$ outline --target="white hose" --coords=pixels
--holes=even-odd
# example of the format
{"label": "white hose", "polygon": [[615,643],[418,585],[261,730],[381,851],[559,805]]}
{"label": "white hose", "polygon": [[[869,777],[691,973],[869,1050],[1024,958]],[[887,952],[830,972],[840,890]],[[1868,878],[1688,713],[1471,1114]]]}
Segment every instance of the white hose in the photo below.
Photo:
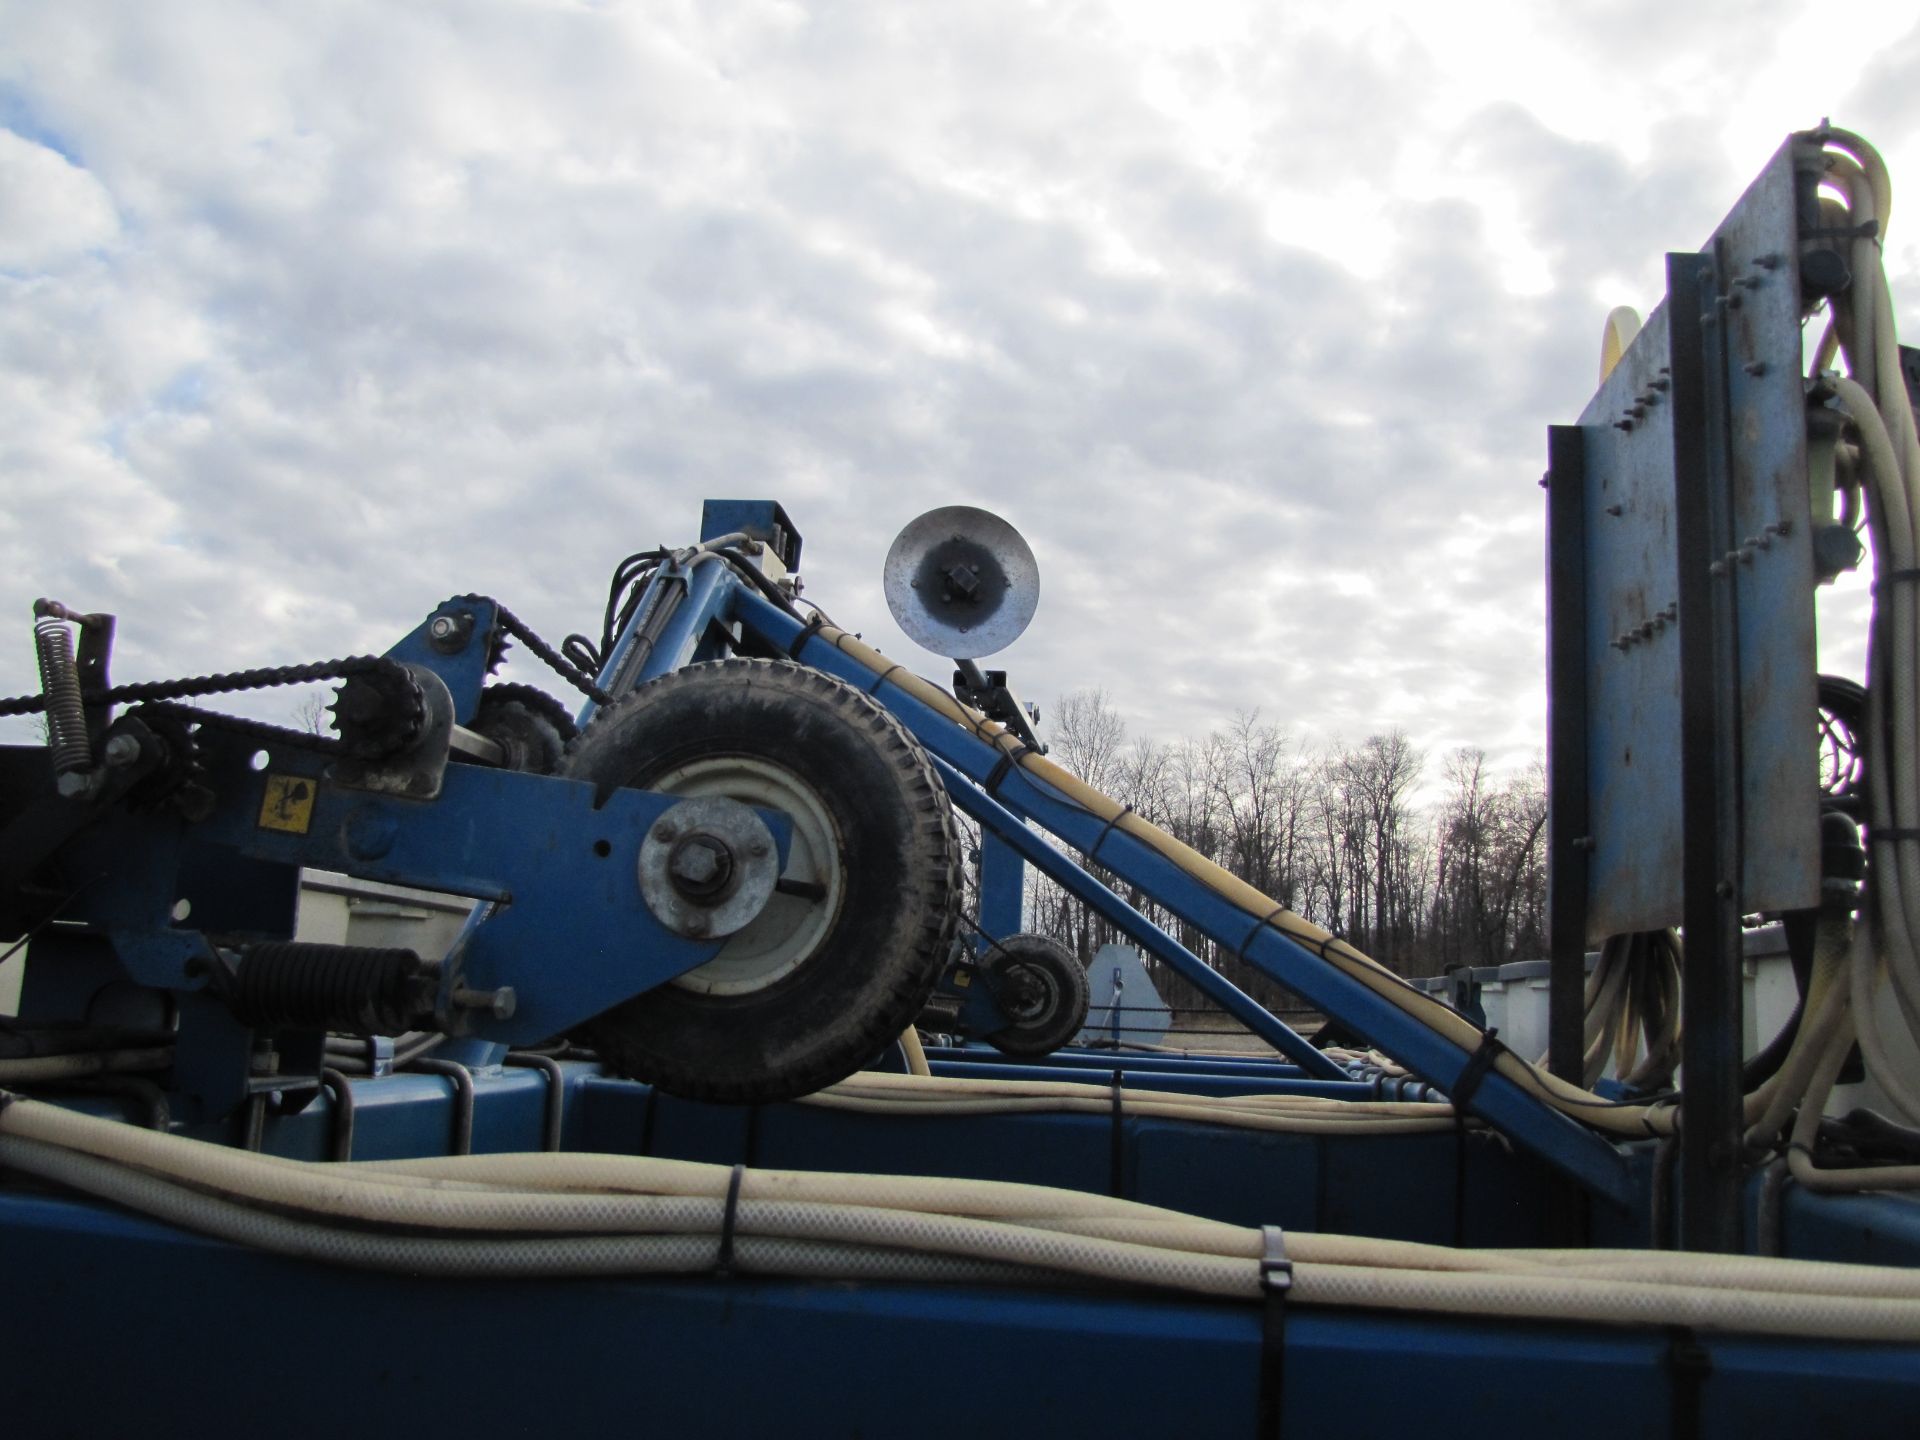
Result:
{"label": "white hose", "polygon": [[88,1077],[104,1074],[150,1071],[165,1067],[173,1061],[172,1047],[150,1047],[141,1049],[91,1052],[0,1059],[0,1083],[40,1083]]}
{"label": "white hose", "polygon": [[[715,1267],[731,1174],[727,1167],[624,1157],[548,1153],[362,1165],[309,1165],[135,1129],[22,1099],[0,1109],[0,1163],[212,1235],[328,1263],[445,1277],[698,1273]],[[1259,1297],[1263,1232],[1104,1197],[1013,1184],[799,1172],[742,1171],[731,1239],[734,1264],[751,1273],[942,1283],[1117,1283],[1235,1299]],[[1618,1252],[1513,1254],[1299,1233],[1289,1237],[1298,1303],[1611,1324],[1692,1326],[1754,1333],[1920,1342],[1920,1274],[1776,1259]]]}

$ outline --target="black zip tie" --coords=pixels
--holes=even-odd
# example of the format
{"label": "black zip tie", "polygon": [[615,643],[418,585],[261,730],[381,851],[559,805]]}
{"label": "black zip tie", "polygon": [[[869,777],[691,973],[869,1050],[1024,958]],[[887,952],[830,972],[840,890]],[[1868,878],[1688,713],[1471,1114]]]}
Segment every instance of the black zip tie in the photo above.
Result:
{"label": "black zip tie", "polygon": [[1258,1434],[1277,1438],[1282,1432],[1286,1317],[1287,1299],[1294,1282],[1293,1264],[1287,1252],[1284,1228],[1278,1225],[1261,1226],[1263,1249],[1259,1273],[1263,1298],[1258,1416]]}
{"label": "black zip tie", "polygon": [[866,692],[870,696],[874,695],[890,678],[893,674],[905,668],[903,665],[897,663],[892,665],[878,676]]}
{"label": "black zip tie", "polygon": [[1122,1199],[1124,1175],[1124,1132],[1123,1128],[1124,1108],[1123,1104],[1124,1072],[1117,1068],[1111,1072],[1110,1097],[1111,1134],[1110,1151],[1110,1196]]}
{"label": "black zip tie", "polygon": [[[1244,962],[1247,948],[1258,934],[1267,927],[1274,918],[1286,912],[1288,907],[1284,905],[1277,905],[1274,909],[1256,923],[1248,933],[1235,952],[1236,961]],[[1322,959],[1326,958],[1322,949]]]}
{"label": "black zip tie", "polygon": [[1702,1426],[1702,1404],[1704,1384],[1712,1372],[1710,1354],[1698,1341],[1692,1328],[1682,1325],[1668,1326],[1668,1348],[1666,1358],[1670,1391],[1670,1415],[1669,1434],[1676,1440],[1698,1440]]}
{"label": "black zip tie", "polygon": [[788,648],[789,658],[797,662],[800,658],[800,654],[809,640],[813,638],[822,627],[824,622],[822,616],[817,613],[802,628]]}
{"label": "black zip tie", "polygon": [[1874,584],[1870,586],[1870,593],[1877,594],[1883,584],[1909,583],[1920,582],[1920,568],[1905,568],[1892,570],[1877,578]]}
{"label": "black zip tie", "polygon": [[1032,748],[1020,742],[1011,750],[1001,749],[999,759],[983,784],[984,791],[991,797],[997,799],[997,791],[1008,773],[1017,764],[1019,757],[1033,752]]}
{"label": "black zip tie", "polygon": [[724,1207],[718,1253],[713,1273],[716,1279],[730,1279],[734,1269],[734,1247],[739,1198],[746,1165],[737,1162],[732,1168]]}
{"label": "black zip tie", "polygon": [[1089,864],[1093,863],[1101,846],[1112,831],[1128,814],[1134,813],[1132,806],[1128,803],[1107,820],[1095,842],[1085,855]]}
{"label": "black zip tie", "polygon": [[1464,1064],[1459,1075],[1449,1090],[1449,1096],[1458,1117],[1463,1115],[1482,1082],[1493,1068],[1500,1054],[1508,1048],[1497,1039],[1498,1027],[1489,1027],[1485,1032],[1481,1042]]}

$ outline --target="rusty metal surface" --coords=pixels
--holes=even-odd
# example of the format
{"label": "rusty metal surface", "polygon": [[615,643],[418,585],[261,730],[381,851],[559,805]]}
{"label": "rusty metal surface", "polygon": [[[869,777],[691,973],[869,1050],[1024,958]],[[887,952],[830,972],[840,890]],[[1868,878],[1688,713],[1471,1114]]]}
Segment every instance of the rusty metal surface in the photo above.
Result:
{"label": "rusty metal surface", "polygon": [[[1726,434],[1707,441],[1725,446],[1736,548],[1727,565],[1737,608],[1743,900],[1748,910],[1802,908],[1818,899],[1818,793],[1812,551],[1808,507],[1792,142],[1777,153],[1704,248],[1717,262],[1718,322],[1724,326]],[[1651,317],[1583,414],[1588,801],[1589,815],[1587,943],[1596,944],[1610,934],[1676,924],[1681,921],[1680,661],[1674,514],[1675,484],[1706,484],[1706,475],[1677,476],[1669,378],[1670,328],[1664,303]]]}

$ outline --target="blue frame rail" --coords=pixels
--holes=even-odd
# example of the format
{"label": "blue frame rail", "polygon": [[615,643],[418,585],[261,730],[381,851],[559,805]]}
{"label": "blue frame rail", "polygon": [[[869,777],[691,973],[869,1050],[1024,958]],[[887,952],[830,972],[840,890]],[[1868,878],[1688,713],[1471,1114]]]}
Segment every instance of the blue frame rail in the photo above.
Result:
{"label": "blue frame rail", "polygon": [[[1453,1089],[1472,1055],[1298,942],[1247,914],[1120,827],[1113,827],[1016,766],[1001,767],[1004,754],[828,642],[806,632],[805,624],[737,584],[727,613],[766,643],[874,695],[909,728],[939,763],[955,803],[1130,934],[1140,938],[1145,920],[1072,861],[1032,835],[1021,821],[1030,820],[1084,852],[1098,845],[1103,867],[1140,888],[1215,942],[1229,947],[1269,978],[1300,995],[1442,1089]],[[1627,1162],[1617,1147],[1496,1072],[1489,1072],[1465,1108],[1594,1193],[1620,1206],[1631,1202]],[[999,772],[992,797],[982,787]],[[1214,973],[1192,956],[1198,975]]]}

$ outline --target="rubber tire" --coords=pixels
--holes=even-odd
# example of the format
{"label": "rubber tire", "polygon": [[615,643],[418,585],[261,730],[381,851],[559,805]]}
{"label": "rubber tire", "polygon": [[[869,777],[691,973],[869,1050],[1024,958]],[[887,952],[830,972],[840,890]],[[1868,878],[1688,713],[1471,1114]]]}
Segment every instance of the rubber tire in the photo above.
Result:
{"label": "rubber tire", "polygon": [[1041,935],[1024,933],[1002,939],[988,954],[983,964],[997,996],[1016,975],[1040,982],[1047,992],[1041,1008],[1031,1015],[1022,1016],[998,1032],[985,1036],[989,1044],[1007,1055],[1024,1058],[1044,1057],[1067,1043],[1085,1026],[1090,1004],[1090,985],[1087,973],[1070,951],[1057,941]]}
{"label": "rubber tire", "polygon": [[718,996],[664,984],[615,1006],[583,1027],[607,1068],[691,1100],[756,1104],[796,1098],[848,1077],[901,1034],[924,1007],[951,950],[962,886],[959,842],[948,797],[924,750],[893,717],[865,694],[818,671],[782,661],[731,659],[686,667],[648,683],[600,712],[571,748],[560,773],[602,786],[646,788],[652,778],[702,758],[744,757],[775,765],[813,792],[834,826],[844,884],[840,913],[806,959],[762,990]]}

